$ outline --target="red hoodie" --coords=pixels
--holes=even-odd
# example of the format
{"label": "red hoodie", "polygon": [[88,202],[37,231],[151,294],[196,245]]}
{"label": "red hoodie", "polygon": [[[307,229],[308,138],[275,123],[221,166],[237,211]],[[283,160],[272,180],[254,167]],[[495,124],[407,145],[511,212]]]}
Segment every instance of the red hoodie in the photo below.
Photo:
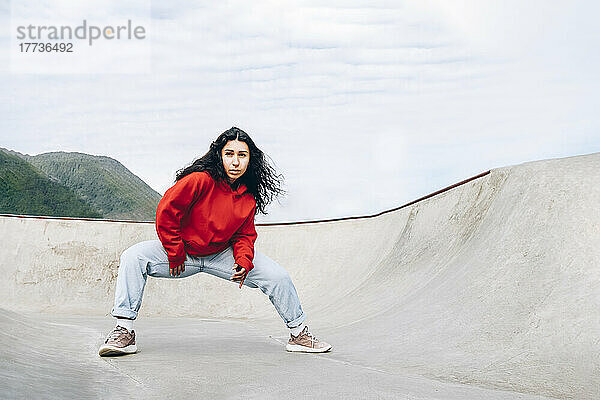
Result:
{"label": "red hoodie", "polygon": [[208,172],[193,172],[180,179],[166,192],[158,204],[155,223],[158,236],[167,252],[170,268],[176,267],[185,261],[186,253],[192,256],[205,256],[219,252],[232,245],[235,262],[249,272],[253,267],[254,245],[257,235],[254,224],[256,204],[253,195],[247,191],[245,184],[240,184],[238,189],[234,191],[228,184],[215,182]]}

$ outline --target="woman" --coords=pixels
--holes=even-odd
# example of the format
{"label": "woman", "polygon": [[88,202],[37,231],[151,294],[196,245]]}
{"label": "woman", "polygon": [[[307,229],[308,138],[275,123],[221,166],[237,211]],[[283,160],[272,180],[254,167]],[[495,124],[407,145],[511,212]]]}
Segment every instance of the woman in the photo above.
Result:
{"label": "woman", "polygon": [[328,352],[332,346],[313,337],[304,322],[306,317],[301,307],[297,293],[288,273],[280,265],[253,248],[257,235],[254,224],[255,211],[265,213],[265,208],[281,191],[279,178],[247,133],[233,126],[223,133],[213,142],[205,155],[177,173],[175,185],[168,189],[158,204],[155,223],[159,239],[139,243],[125,250],[121,255],[112,314],[117,320],[116,326],[109,334],[99,350],[99,356],[135,353],[137,349],[133,324],[138,315],[147,276],[171,278],[186,277],[199,272],[205,272],[252,288],[259,288],[266,294],[290,330],[290,338],[286,346],[286,351],[305,352]]}

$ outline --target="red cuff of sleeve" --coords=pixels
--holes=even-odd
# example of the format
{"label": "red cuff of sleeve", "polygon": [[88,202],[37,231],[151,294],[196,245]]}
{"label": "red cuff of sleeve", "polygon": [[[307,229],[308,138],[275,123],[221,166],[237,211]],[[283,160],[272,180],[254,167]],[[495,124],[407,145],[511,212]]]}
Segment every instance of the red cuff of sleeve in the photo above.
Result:
{"label": "red cuff of sleeve", "polygon": [[169,268],[172,268],[170,269],[177,267],[183,263],[184,263],[186,257],[184,256],[185,257],[181,257],[174,259],[169,259]]}
{"label": "red cuff of sleeve", "polygon": [[244,258],[240,258],[239,260],[236,260],[236,264],[246,269],[247,273],[251,271],[252,270],[254,266],[253,266],[252,262],[251,262]]}

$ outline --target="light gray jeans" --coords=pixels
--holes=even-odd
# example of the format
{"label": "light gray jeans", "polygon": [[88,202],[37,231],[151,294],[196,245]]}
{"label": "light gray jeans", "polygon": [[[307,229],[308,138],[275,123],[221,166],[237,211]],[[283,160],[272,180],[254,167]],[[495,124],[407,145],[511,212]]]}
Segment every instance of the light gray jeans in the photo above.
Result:
{"label": "light gray jeans", "polygon": [[[169,275],[169,264],[166,251],[159,240],[151,240],[138,243],[130,247],[123,252],[120,258],[115,295],[114,307],[111,312],[112,316],[136,319],[140,308],[147,276],[177,279],[184,278],[200,272],[204,272],[221,278],[229,280],[234,272],[232,268],[235,262],[231,246],[219,253],[201,257],[186,256],[184,273],[175,278]],[[262,292],[266,294],[283,320],[289,328],[299,326],[306,318],[301,306],[295,287],[287,271],[278,263],[256,250],[253,261],[254,267],[247,275],[243,285],[253,288],[260,288]],[[239,282],[230,282],[239,286]]]}

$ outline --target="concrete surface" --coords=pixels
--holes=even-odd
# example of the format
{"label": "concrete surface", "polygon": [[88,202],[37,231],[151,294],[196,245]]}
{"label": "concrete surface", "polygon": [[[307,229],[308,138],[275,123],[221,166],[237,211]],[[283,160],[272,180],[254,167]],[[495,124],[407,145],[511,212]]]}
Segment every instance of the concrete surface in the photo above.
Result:
{"label": "concrete surface", "polygon": [[294,280],[314,334],[334,345],[333,352],[319,355],[289,354],[282,349],[288,331],[263,293],[204,274],[177,280],[150,278],[137,324],[139,354],[107,359],[97,357],[95,350],[114,323],[109,316],[120,252],[138,241],[156,238],[153,224],[5,217],[0,217],[0,274],[0,398],[42,398],[274,398],[505,399],[555,398],[566,399],[595,399],[600,397],[600,246],[600,153],[590,155],[541,161],[491,170],[490,174],[413,205],[378,217],[334,222],[259,227],[258,248],[285,266]]}

